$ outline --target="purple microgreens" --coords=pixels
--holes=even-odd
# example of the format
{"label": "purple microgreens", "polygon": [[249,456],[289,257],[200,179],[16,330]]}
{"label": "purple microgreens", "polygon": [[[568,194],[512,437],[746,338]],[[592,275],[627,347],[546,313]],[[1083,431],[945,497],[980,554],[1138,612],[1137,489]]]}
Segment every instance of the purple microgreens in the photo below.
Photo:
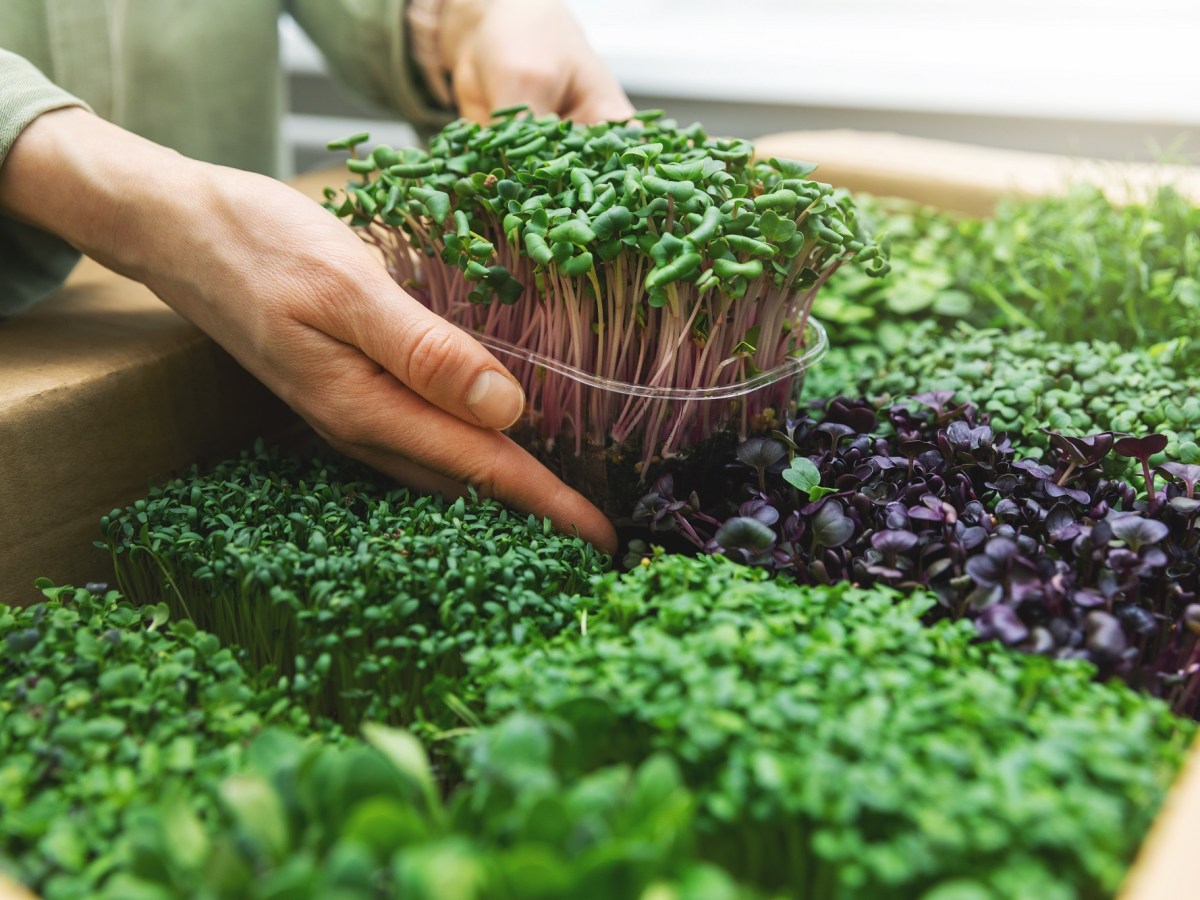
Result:
{"label": "purple microgreens", "polygon": [[950,405],[956,393],[952,390],[944,390],[916,394],[911,399],[916,402],[932,409],[939,425],[943,424],[961,415],[968,407],[967,403],[957,406]]}
{"label": "purple microgreens", "polygon": [[1141,464],[1147,491],[1147,498],[1152,504],[1155,499],[1155,491],[1153,474],[1150,467],[1149,461],[1152,456],[1163,451],[1168,443],[1167,435],[1155,433],[1140,437],[1127,436],[1117,440],[1113,448],[1117,454],[1124,457],[1137,459]]}
{"label": "purple microgreens", "polygon": [[[1181,610],[1200,599],[1200,466],[1167,463],[1157,469],[1167,481],[1157,493],[1167,501],[1135,505],[1136,490],[1125,481],[1107,477],[1098,465],[1115,440],[1110,434],[1055,439],[1057,466],[1017,457],[1010,440],[992,430],[985,415],[965,404],[945,423],[911,400],[878,410],[879,434],[860,434],[849,423],[857,403],[841,400],[775,427],[777,437],[747,443],[702,471],[678,469],[674,483],[660,478],[637,506],[637,519],[650,530],[672,528],[691,546],[771,569],[801,583],[853,582],[928,589],[941,600],[931,616],[967,617],[978,622],[980,630],[1034,653],[1089,659],[1104,671],[1166,697],[1178,713],[1200,717],[1200,659],[1190,660],[1193,634],[1180,623]],[[727,471],[729,478],[712,480],[705,472]],[[1125,644],[1114,636],[1114,620]]]}
{"label": "purple microgreens", "polygon": [[985,639],[995,639],[1008,646],[1015,646],[1024,642],[1029,636],[1029,628],[1011,607],[1002,603],[994,603],[983,610],[976,620],[976,625],[981,637]]}
{"label": "purple microgreens", "polygon": [[1200,465],[1169,462],[1158,467],[1158,471],[1168,478],[1183,485],[1185,492],[1185,497],[1190,500],[1195,498],[1196,487],[1200,480]]}
{"label": "purple microgreens", "polygon": [[716,532],[711,542],[712,551],[738,556],[747,561],[758,556],[761,552],[769,549],[775,543],[775,534],[769,526],[755,518],[744,516],[736,516],[725,521]]}
{"label": "purple microgreens", "polygon": [[1109,453],[1114,443],[1114,436],[1110,431],[1081,437],[1070,437],[1052,429],[1042,428],[1049,437],[1051,447],[1060,453],[1060,461],[1066,464],[1066,468],[1057,479],[1055,483],[1061,488],[1078,468],[1096,465]]}
{"label": "purple microgreens", "polygon": [[773,438],[753,437],[739,444],[736,451],[737,459],[743,464],[752,468],[757,472],[760,491],[766,492],[765,476],[768,469],[784,458],[787,454],[787,446],[782,442]]}
{"label": "purple microgreens", "polygon": [[1109,519],[1109,523],[1115,538],[1126,544],[1132,552],[1137,553],[1144,547],[1161,542],[1169,533],[1169,527],[1161,521],[1145,518],[1140,515],[1131,513],[1117,516]]}
{"label": "purple microgreens", "polygon": [[829,421],[825,421],[816,427],[816,432],[825,435],[830,440],[830,452],[836,453],[839,443],[842,439],[854,436],[856,432],[854,428],[848,425]]}
{"label": "purple microgreens", "polygon": [[832,499],[825,502],[813,517],[812,524],[814,551],[819,547],[832,548],[839,547],[848,541],[855,530],[854,522],[844,514],[841,504]]}
{"label": "purple microgreens", "polygon": [[1120,622],[1112,615],[1102,610],[1093,610],[1087,614],[1085,631],[1086,637],[1086,645],[1090,658],[1104,670],[1116,665],[1125,653],[1127,648],[1127,642]]}
{"label": "purple microgreens", "polygon": [[842,399],[836,399],[829,404],[825,412],[825,421],[847,426],[858,434],[870,434],[876,429],[878,422],[877,415],[873,407],[868,404],[852,404]]}

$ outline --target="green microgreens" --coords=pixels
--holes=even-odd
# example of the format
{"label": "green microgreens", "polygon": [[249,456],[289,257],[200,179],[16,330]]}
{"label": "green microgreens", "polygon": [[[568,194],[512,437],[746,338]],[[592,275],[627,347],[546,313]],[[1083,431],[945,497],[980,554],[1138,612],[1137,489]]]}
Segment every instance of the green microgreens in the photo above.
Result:
{"label": "green microgreens", "polygon": [[[379,148],[367,159],[351,159],[347,166],[358,178],[340,195],[328,189],[329,207],[378,247],[394,277],[435,310],[461,326],[610,380],[651,387],[706,388],[729,385],[780,364],[804,345],[808,317],[816,292],[847,259],[858,259],[875,275],[887,270],[884,257],[859,225],[849,194],[808,178],[814,166],[786,160],[752,161],[753,146],[742,140],[710,138],[698,124],[685,129],[654,115],[588,126],[517,110],[502,111],[490,125],[456,121],[433,138],[429,151]],[[791,400],[788,381],[741,398],[706,405],[585,390],[579,383],[526,362],[514,364],[547,443],[569,437],[577,446],[637,443],[647,463],[655,454],[672,455],[740,415],[742,424],[766,408],[782,409]]]}
{"label": "green microgreens", "polygon": [[42,586],[47,600],[26,609],[0,607],[0,871],[9,871],[50,900],[97,895],[97,886],[113,870],[129,867],[138,852],[126,829],[129,814],[170,796],[179,815],[190,821],[215,814],[217,783],[240,765],[245,744],[266,724],[288,725],[304,732],[312,726],[300,708],[287,703],[279,690],[244,670],[235,652],[188,621],[170,621],[164,604],[135,607],[112,592]]}
{"label": "green microgreens", "polygon": [[537,631],[574,625],[574,593],[587,587],[587,578],[607,566],[607,557],[581,539],[560,534],[547,521],[516,514],[490,500],[444,500],[383,486],[347,460],[305,462],[259,449],[208,473],[171,481],[125,510],[116,510],[101,523],[122,591],[133,600],[150,603],[164,598],[174,615],[188,617],[223,640],[244,647],[252,670],[277,672],[312,713],[354,726],[364,718],[410,726],[428,716],[443,722],[451,715],[440,699],[463,670],[462,654],[475,644],[524,643]]}
{"label": "green microgreens", "polygon": [[[1040,459],[1050,444],[1042,428],[1082,435],[1105,431],[1140,434],[1157,432],[1166,436],[1166,445],[1148,459],[1152,466],[1171,460],[1200,464],[1200,377],[1187,371],[1191,363],[1184,343],[1151,351],[1141,348],[1125,350],[1115,343],[1101,341],[1058,343],[1035,331],[976,330],[963,324],[946,334],[932,321],[907,332],[902,349],[892,352],[868,343],[832,348],[824,363],[806,378],[805,392],[814,397],[863,396],[880,406],[921,392],[951,390],[957,403],[973,402],[989,413],[994,429],[1008,433],[1021,455]],[[1141,469],[1132,462],[1115,455],[1104,460],[1109,474],[1128,477]]]}
{"label": "green microgreens", "polygon": [[677,760],[700,805],[701,855],[758,887],[796,898],[912,896],[1104,896],[1114,892],[1185,754],[1196,726],[1171,715],[1166,704],[1116,683],[1099,683],[1088,663],[1013,654],[995,642],[981,642],[969,622],[922,623],[938,602],[933,595],[839,585],[797,587],[725,559],[660,556],[619,577],[609,576],[596,588],[587,636],[568,630],[533,648],[472,651],[484,691],[475,706],[488,719],[515,708],[556,715],[592,739],[577,743],[566,758],[581,771],[662,751]]}

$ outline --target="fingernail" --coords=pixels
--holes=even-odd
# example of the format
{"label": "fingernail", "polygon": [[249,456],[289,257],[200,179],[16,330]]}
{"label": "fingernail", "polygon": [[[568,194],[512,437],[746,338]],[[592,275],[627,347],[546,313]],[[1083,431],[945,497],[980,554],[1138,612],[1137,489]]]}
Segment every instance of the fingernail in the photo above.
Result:
{"label": "fingernail", "polygon": [[502,430],[514,424],[521,415],[524,404],[523,392],[517,384],[494,370],[487,370],[480,374],[473,383],[466,397],[466,405],[485,425],[498,430]]}

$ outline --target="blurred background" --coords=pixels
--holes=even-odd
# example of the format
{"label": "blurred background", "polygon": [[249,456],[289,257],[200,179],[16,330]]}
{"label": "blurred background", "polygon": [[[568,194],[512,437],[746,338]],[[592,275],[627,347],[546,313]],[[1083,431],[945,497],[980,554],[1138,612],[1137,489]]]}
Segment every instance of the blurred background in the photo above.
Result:
{"label": "blurred background", "polygon": [[[1001,4],[951,0],[568,0],[591,40],[640,108],[662,108],[682,122],[702,121],[710,132],[749,138],[782,131],[839,128],[895,132],[1000,147],[1109,159],[1200,163],[1200,1],[1189,0],[1007,0]],[[323,148],[329,139],[368,129],[374,140],[396,146],[414,142],[414,132],[346,93],[327,76],[319,54],[292,20],[283,18],[281,32],[291,100],[284,131],[297,173],[338,160]]]}

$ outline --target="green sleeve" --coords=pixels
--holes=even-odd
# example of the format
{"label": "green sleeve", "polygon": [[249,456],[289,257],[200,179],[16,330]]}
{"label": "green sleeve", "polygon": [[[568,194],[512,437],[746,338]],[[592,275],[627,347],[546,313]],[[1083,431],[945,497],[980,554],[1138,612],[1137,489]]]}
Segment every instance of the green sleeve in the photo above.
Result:
{"label": "green sleeve", "polygon": [[322,52],[334,74],[353,90],[378,105],[390,109],[415,126],[427,128],[443,126],[454,117],[453,111],[440,108],[428,93],[416,68],[409,59],[404,0],[288,0],[286,7]]}
{"label": "green sleeve", "polygon": [[[14,313],[31,305],[56,289],[66,277],[79,259],[79,253],[59,238],[0,215],[0,316]],[[4,164],[11,146],[26,126],[41,114],[60,108],[75,106],[87,108],[86,104],[49,81],[39,69],[17,54],[0,49],[0,167]]]}

